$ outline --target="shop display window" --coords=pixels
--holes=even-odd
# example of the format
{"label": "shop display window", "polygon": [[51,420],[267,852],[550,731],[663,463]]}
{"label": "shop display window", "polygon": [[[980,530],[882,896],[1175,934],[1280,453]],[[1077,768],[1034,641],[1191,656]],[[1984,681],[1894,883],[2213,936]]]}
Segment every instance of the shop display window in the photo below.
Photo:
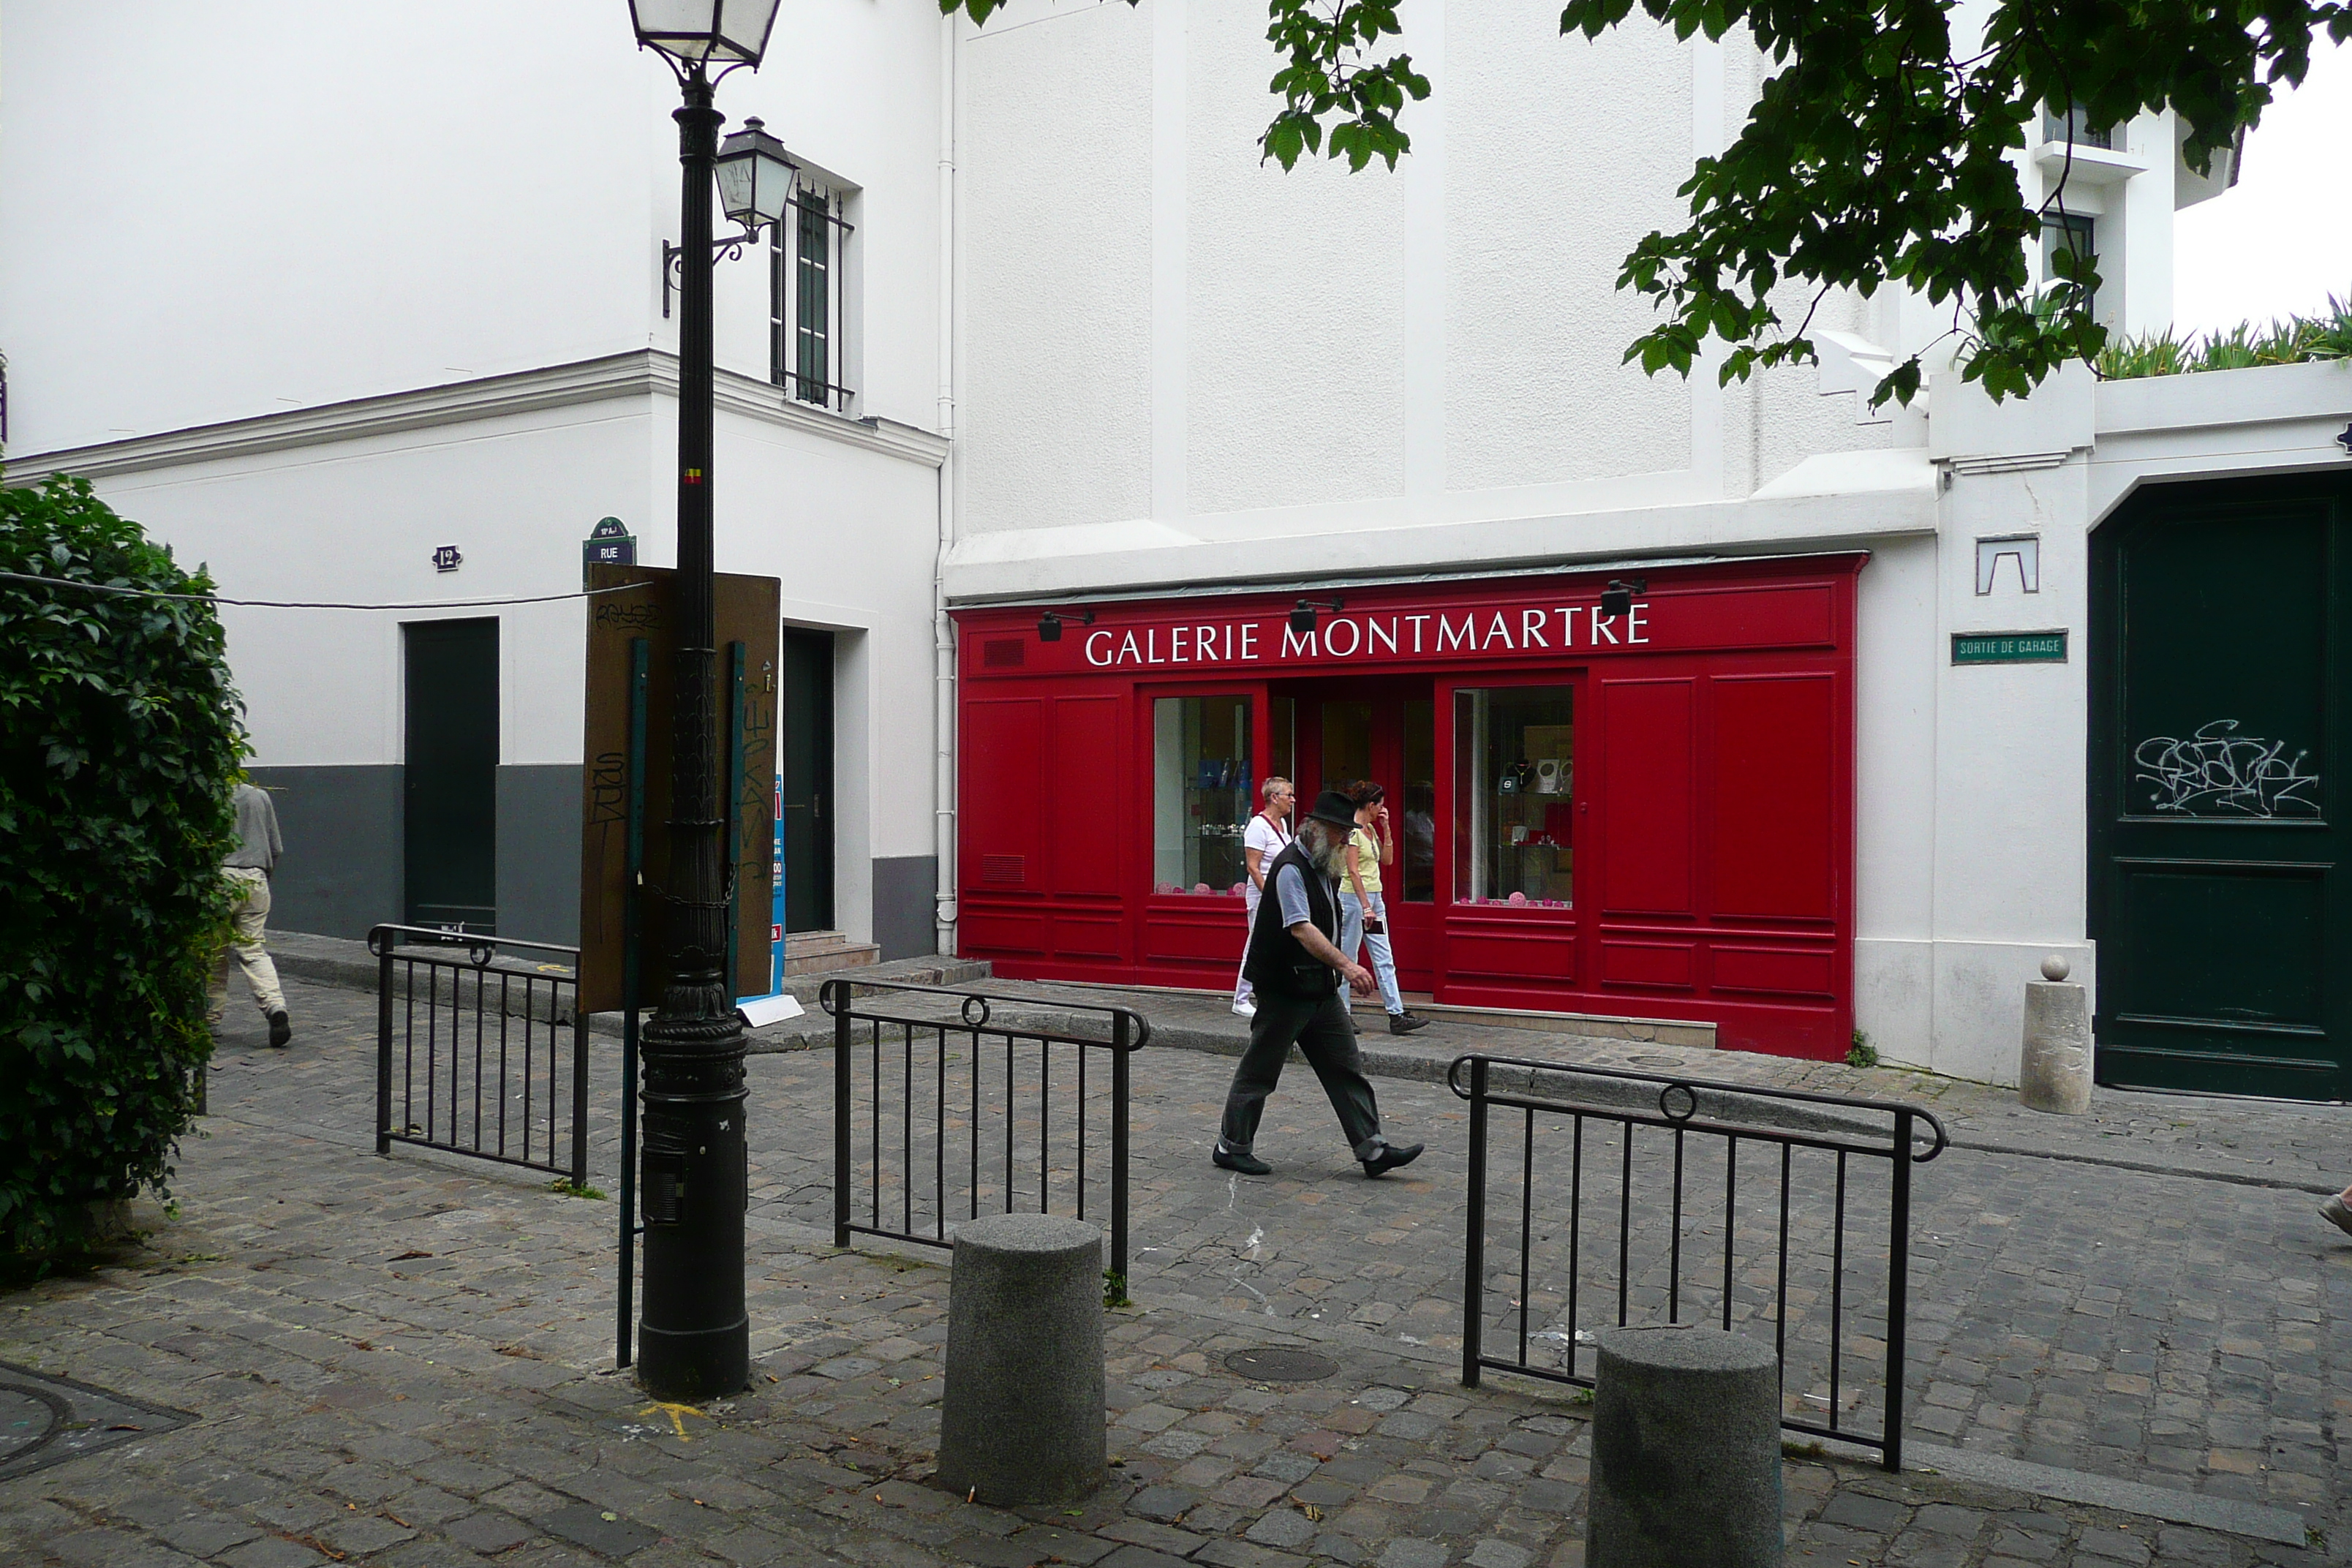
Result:
{"label": "shop display window", "polygon": [[1252,703],[1246,695],[1160,698],[1154,705],[1154,891],[1160,894],[1239,895],[1245,877],[1243,837],[1253,810]]}
{"label": "shop display window", "polygon": [[1573,845],[1573,689],[1561,686],[1456,689],[1454,710],[1454,899],[1457,903],[1562,909],[1572,907]]}

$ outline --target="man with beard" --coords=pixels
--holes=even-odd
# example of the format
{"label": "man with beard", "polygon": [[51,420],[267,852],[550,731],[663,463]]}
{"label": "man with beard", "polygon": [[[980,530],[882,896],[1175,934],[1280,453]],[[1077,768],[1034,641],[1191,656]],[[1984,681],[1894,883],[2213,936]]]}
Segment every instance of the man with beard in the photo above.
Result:
{"label": "man with beard", "polygon": [[1258,1176],[1272,1170],[1251,1152],[1265,1100],[1276,1087],[1292,1045],[1297,1045],[1325,1088],[1353,1152],[1369,1176],[1378,1177],[1419,1157],[1423,1145],[1391,1146],[1381,1132],[1373,1089],[1361,1071],[1352,1022],[1339,988],[1342,982],[1360,994],[1371,994],[1375,978],[1339,951],[1338,889],[1349,835],[1356,825],[1354,803],[1336,791],[1323,791],[1298,827],[1296,838],[1272,859],[1244,959],[1244,971],[1255,991],[1256,1004],[1249,1044],[1234,1076],[1213,1161],[1218,1167]]}

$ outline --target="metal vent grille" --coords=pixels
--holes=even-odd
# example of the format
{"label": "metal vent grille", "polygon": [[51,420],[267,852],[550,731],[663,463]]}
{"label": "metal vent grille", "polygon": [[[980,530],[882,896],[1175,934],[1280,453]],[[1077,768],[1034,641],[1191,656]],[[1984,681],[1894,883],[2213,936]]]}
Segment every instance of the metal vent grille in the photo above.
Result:
{"label": "metal vent grille", "polygon": [[986,640],[982,646],[982,666],[988,668],[1020,668],[1025,664],[1025,640],[1018,638]]}
{"label": "metal vent grille", "polygon": [[1020,855],[983,854],[981,858],[981,879],[984,885],[1022,887],[1025,880],[1025,857]]}

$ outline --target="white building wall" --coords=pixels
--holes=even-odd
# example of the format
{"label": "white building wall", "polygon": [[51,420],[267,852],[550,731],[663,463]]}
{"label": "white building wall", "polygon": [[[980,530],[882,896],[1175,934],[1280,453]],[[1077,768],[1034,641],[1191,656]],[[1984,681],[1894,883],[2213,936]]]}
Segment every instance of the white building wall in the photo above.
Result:
{"label": "white building wall", "polygon": [[[0,76],[0,345],[9,353],[12,481],[59,468],[96,475],[100,491],[188,559],[209,560],[227,596],[421,605],[398,612],[229,610],[232,664],[247,701],[259,772],[317,780],[395,767],[404,747],[399,624],[447,614],[500,618],[501,904],[509,880],[508,772],[530,769],[547,803],[581,760],[581,601],[437,612],[433,602],[575,593],[582,540],[601,516],[621,517],[651,565],[674,559],[676,318],[663,318],[661,246],[677,236],[677,82],[658,58],[635,48],[625,11],[534,0],[355,8],[241,0],[195,9],[30,0],[11,6]],[[940,518],[941,333],[940,22],[927,9],[794,1],[782,13],[765,67],[722,81],[717,101],[733,125],[756,113],[814,175],[851,192],[850,321],[835,375],[858,394],[852,418],[793,404],[771,385],[767,245],[716,268],[716,350],[725,388],[715,471],[719,569],[783,578],[788,620],[836,633],[836,918],[854,937],[876,930],[875,886],[919,875],[928,948],[933,734],[928,623]],[[375,876],[364,920],[397,916],[397,884]],[[374,838],[398,805],[380,782],[364,785]],[[446,542],[465,554],[458,573],[435,574],[430,552]],[[554,830],[529,854],[576,861]]]}
{"label": "white building wall", "polygon": [[261,0],[166,7],[120,0],[31,0],[9,6],[7,48],[0,62],[0,336],[10,357],[12,446],[19,454],[52,450],[593,357],[646,342],[656,157],[666,125],[662,73],[634,55],[623,14],[433,0],[388,8]]}

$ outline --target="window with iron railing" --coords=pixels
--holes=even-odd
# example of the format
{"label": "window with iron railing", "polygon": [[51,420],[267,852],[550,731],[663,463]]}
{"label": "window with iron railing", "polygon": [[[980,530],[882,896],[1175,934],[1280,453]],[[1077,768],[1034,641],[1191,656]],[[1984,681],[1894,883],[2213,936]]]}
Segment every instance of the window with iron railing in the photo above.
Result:
{"label": "window with iron railing", "polygon": [[771,380],[795,399],[846,414],[851,412],[856,395],[847,384],[849,247],[855,229],[846,217],[847,196],[803,180],[782,221],[771,227]]}
{"label": "window with iron railing", "polygon": [[[2078,214],[2046,214],[2042,222],[2042,278],[2045,289],[2058,288],[2074,289],[2081,286],[2061,276],[2056,260],[2062,252],[2071,253],[2079,265],[2096,261],[2096,224],[2093,217]],[[2095,289],[2089,294],[2089,306],[2095,315],[2098,297]]]}
{"label": "window with iron railing", "polygon": [[2089,125],[2079,109],[2071,109],[2063,113],[2045,107],[2042,122],[2042,138],[2045,142],[2072,144],[2075,146],[2118,151],[2116,128]]}

